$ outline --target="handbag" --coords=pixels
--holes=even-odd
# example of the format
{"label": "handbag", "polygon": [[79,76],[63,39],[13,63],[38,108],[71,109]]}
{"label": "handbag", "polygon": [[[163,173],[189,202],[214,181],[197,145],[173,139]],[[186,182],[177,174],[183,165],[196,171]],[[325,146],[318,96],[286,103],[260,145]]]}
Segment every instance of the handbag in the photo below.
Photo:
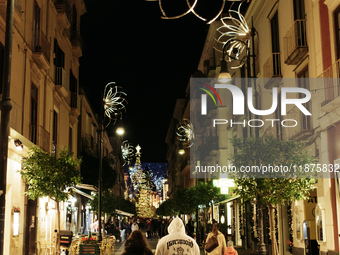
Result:
{"label": "handbag", "polygon": [[216,236],[211,236],[205,246],[205,251],[209,253],[213,251],[215,248],[219,246],[218,240],[217,240]]}

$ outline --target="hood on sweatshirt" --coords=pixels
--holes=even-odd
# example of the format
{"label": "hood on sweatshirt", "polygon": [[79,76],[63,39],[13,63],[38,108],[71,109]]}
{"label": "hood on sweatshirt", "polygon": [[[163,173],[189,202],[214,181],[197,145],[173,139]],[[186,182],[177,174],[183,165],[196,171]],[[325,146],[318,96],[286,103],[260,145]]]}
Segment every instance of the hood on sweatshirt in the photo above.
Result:
{"label": "hood on sweatshirt", "polygon": [[168,231],[169,235],[171,233],[181,233],[185,234],[185,227],[182,220],[177,216],[176,217],[176,218],[172,220],[172,221],[168,227]]}

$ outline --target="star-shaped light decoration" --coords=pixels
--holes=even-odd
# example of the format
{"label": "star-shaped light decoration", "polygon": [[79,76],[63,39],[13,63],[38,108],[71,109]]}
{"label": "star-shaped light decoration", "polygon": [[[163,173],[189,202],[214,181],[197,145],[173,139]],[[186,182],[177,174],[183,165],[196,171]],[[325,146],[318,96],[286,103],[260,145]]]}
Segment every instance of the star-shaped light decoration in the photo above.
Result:
{"label": "star-shaped light decoration", "polygon": [[183,118],[179,123],[176,132],[178,141],[179,140],[184,145],[186,145],[186,147],[190,147],[193,145],[194,141],[194,135],[193,126],[189,120],[185,118]]}
{"label": "star-shaped light decoration", "polygon": [[140,153],[141,148],[139,144],[136,146],[136,156],[139,157],[140,157],[141,153],[141,151]]}
{"label": "star-shaped light decoration", "polygon": [[[242,53],[247,53],[245,50],[249,49],[251,36],[250,35],[251,31],[249,28],[245,18],[241,13],[240,10],[242,3],[238,7],[237,11],[232,9],[233,3],[230,7],[229,12],[229,16],[221,18],[222,26],[216,29],[221,35],[215,40],[222,45],[222,48],[226,47],[225,51],[229,57],[229,61],[231,61],[230,57],[231,58],[239,61],[238,65],[230,68],[234,69],[238,68],[244,65],[245,61],[241,57]],[[214,47],[217,51],[221,52],[223,51]]]}
{"label": "star-shaped light decoration", "polygon": [[115,82],[111,82],[106,85],[106,86],[104,90],[103,102],[104,106],[104,110],[105,114],[110,120],[114,120],[115,123],[120,115],[121,117],[121,112],[124,108],[125,111],[125,103],[127,103],[126,99],[123,97],[127,94],[118,90],[121,88],[117,86],[116,87]]}

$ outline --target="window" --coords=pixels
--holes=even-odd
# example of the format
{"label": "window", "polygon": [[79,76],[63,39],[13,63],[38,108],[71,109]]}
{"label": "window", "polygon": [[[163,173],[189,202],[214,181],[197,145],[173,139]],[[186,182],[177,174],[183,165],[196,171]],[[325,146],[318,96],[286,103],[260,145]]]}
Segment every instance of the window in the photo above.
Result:
{"label": "window", "polygon": [[73,131],[72,127],[69,127],[69,151],[72,152],[72,150],[73,148],[72,149],[73,144],[72,139],[73,141]]}
{"label": "window", "polygon": [[70,78],[69,78],[71,97],[71,108],[77,108],[77,93],[78,89],[77,88],[77,84],[78,82],[76,78],[73,74],[72,70],[70,68]]}
{"label": "window", "polygon": [[54,110],[53,115],[53,133],[52,140],[53,138],[52,145],[52,154],[56,157],[57,146],[58,138],[58,114],[56,110]]}
{"label": "window", "polygon": [[294,20],[298,20],[305,19],[305,7],[304,0],[293,0],[294,10]]}
{"label": "window", "polygon": [[[308,67],[307,67],[301,71],[297,76],[299,78],[298,81],[298,86],[301,88],[305,88],[305,89],[309,90],[309,79]],[[307,115],[307,116],[302,113],[301,114],[301,119],[302,127],[301,125],[302,130],[311,129],[311,119],[309,115]],[[310,101],[302,105],[307,109],[307,110],[311,112],[311,99]],[[299,96],[301,97],[301,96],[303,97],[300,92]]]}
{"label": "window", "polygon": [[41,25],[41,11],[39,6],[36,1],[34,1],[33,14],[33,49],[35,52],[39,52],[42,50],[38,48],[40,47],[39,41]]}
{"label": "window", "polygon": [[35,145],[37,142],[37,119],[38,113],[37,115],[38,105],[38,89],[32,82],[31,89],[31,109],[30,128],[31,126],[30,133],[30,139]]}
{"label": "window", "polygon": [[280,49],[280,41],[279,32],[278,15],[278,11],[276,11],[276,12],[271,20],[271,32],[272,46],[273,72],[273,76],[281,76]]}
{"label": "window", "polygon": [[279,33],[278,15],[278,11],[276,11],[276,12],[271,20],[271,30],[272,48],[272,53],[280,53]]}
{"label": "window", "polygon": [[65,54],[59,46],[58,43],[57,39],[55,39],[54,42],[54,49],[55,57],[54,61],[55,67],[60,67],[64,68],[65,58]]}
{"label": "window", "polygon": [[338,7],[334,14],[335,24],[335,28],[336,32],[335,30],[336,36],[335,34],[336,39],[337,51],[337,59],[340,59],[340,7]]}

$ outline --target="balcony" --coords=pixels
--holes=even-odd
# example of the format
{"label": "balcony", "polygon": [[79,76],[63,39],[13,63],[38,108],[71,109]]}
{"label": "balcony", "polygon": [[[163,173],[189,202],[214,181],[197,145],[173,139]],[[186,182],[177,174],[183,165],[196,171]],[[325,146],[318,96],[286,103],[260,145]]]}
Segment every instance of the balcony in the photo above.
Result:
{"label": "balcony", "polygon": [[56,67],[55,70],[55,83],[58,94],[62,97],[67,98],[69,91],[69,78],[64,68],[60,67]]}
{"label": "balcony", "polygon": [[94,137],[90,134],[86,134],[85,137],[85,147],[91,151],[89,152],[96,153],[97,151],[97,143],[95,143]]}
{"label": "balcony", "polygon": [[307,41],[306,30],[306,20],[296,20],[293,25],[289,30],[284,38],[285,51],[285,57],[284,55],[285,63],[288,65],[296,65],[308,51]]}
{"label": "balcony", "polygon": [[[294,107],[287,113],[287,117],[284,119],[293,119],[297,121],[299,123],[294,127],[284,128],[284,134],[285,139],[302,140],[304,140],[310,136],[314,134],[311,121],[312,121],[311,116],[307,116],[302,113],[301,110],[296,107]],[[288,125],[293,125],[292,121],[291,123],[287,124]],[[308,109],[308,106],[304,106],[307,107]]]}
{"label": "balcony", "polygon": [[31,125],[30,128],[30,141],[37,145],[42,149],[47,152],[50,152],[50,135],[42,126],[38,125]]}
{"label": "balcony", "polygon": [[57,21],[61,28],[67,28],[67,30],[70,26],[71,10],[71,5],[67,2],[69,1],[59,0],[54,0],[54,5],[57,11]]}
{"label": "balcony", "polygon": [[45,35],[42,31],[38,30],[34,30],[33,33],[33,59],[39,68],[44,70],[49,68],[50,66],[50,44]]}
{"label": "balcony", "polygon": [[202,160],[210,161],[212,157],[217,155],[219,151],[219,148],[218,137],[212,136],[214,137],[207,137],[205,144],[200,146],[198,150],[199,153],[201,157],[201,161]]}
{"label": "balcony", "polygon": [[80,33],[77,31],[71,31],[71,37],[72,51],[75,56],[79,58],[80,57],[82,56],[82,46]]}
{"label": "balcony", "polygon": [[79,112],[80,106],[80,102],[78,93],[73,93],[75,92],[71,93],[71,114],[77,117],[80,115],[80,110]]}
{"label": "balcony", "polygon": [[269,89],[275,86],[280,82],[282,78],[281,69],[281,60],[280,53],[272,53],[271,55],[264,65],[263,70],[263,78],[268,79],[265,86],[266,89]]}
{"label": "balcony", "polygon": [[322,73],[318,78],[323,78],[321,79],[317,79],[318,84],[317,85],[318,88],[320,92],[319,93],[319,98],[321,103],[321,107],[320,111],[325,112],[330,112],[335,108],[340,106],[340,84],[339,80],[340,74],[340,67],[339,65],[340,59],[339,59],[331,66]]}

